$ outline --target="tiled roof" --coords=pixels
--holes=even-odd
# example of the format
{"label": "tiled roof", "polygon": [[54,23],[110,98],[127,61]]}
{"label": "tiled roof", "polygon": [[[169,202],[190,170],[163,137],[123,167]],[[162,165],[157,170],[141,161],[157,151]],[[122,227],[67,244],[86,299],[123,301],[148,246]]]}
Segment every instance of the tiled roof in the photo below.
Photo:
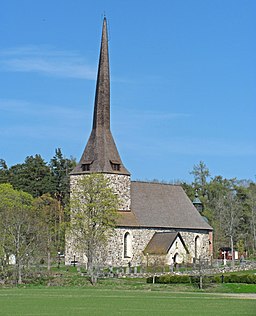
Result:
{"label": "tiled roof", "polygon": [[[137,225],[133,226],[159,228],[190,229],[212,230],[212,228],[201,216],[185,193],[181,186],[157,183],[139,182],[136,181],[131,183],[131,215],[136,219]],[[120,212],[121,216],[123,216],[122,226],[130,226],[129,222],[124,218],[129,217],[124,212]]]}
{"label": "tiled roof", "polygon": [[185,248],[185,246],[184,242],[181,236],[178,232],[163,232],[161,233],[155,233],[143,252],[145,253],[143,254],[167,254],[177,237],[179,237]]}
{"label": "tiled roof", "polygon": [[118,214],[119,215],[117,221],[117,226],[131,227],[135,227],[139,226],[139,223],[138,223],[136,218],[133,212],[129,211],[119,211]]}

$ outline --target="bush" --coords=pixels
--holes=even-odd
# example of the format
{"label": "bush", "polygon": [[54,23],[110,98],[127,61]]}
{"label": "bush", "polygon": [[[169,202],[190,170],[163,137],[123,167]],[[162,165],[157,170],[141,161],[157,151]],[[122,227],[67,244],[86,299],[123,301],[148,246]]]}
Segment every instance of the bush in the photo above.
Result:
{"label": "bush", "polygon": [[247,282],[245,283],[252,284],[256,284],[256,275],[254,274],[249,274],[245,276],[247,277],[246,278]]}
{"label": "bush", "polygon": [[[166,275],[162,275],[158,277],[156,275],[155,279],[155,283],[168,284],[177,284],[186,283],[199,284],[200,280],[199,276],[177,275],[173,275],[167,274]],[[224,283],[237,283],[256,284],[256,274],[225,274],[224,277]],[[215,276],[203,276],[203,283],[206,284],[218,283],[222,283],[222,277],[218,275],[213,275]],[[153,277],[149,277],[148,279],[147,277],[147,283],[153,283]]]}
{"label": "bush", "polygon": [[216,275],[214,276],[213,277],[213,282],[216,283],[222,283],[222,281],[221,276]]}
{"label": "bush", "polygon": [[[155,279],[155,283],[168,284],[170,284],[191,283],[190,278],[189,276],[185,275],[175,275],[165,274],[167,275],[162,275],[158,277],[156,275]],[[147,277],[147,283],[153,283],[153,277],[149,277],[148,279]]]}
{"label": "bush", "polygon": [[224,275],[224,283],[241,283],[252,284],[256,284],[256,275],[254,274],[232,274],[228,275]]}
{"label": "bush", "polygon": [[153,283],[153,277],[148,277],[146,280],[147,283]]}

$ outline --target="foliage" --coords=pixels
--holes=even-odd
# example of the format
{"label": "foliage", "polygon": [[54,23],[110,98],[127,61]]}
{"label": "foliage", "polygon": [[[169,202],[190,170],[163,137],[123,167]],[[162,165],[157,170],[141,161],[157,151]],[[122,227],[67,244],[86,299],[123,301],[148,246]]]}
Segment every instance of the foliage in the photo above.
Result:
{"label": "foliage", "polygon": [[5,161],[6,160],[0,159],[0,184],[2,183],[6,183],[8,182],[9,174],[8,167]]}
{"label": "foliage", "polygon": [[200,199],[204,207],[202,215],[206,217],[214,230],[214,251],[216,257],[220,247],[230,247],[235,249],[239,248],[240,254],[247,254],[248,256],[256,252],[256,187],[255,183],[251,181],[232,179],[226,179],[221,176],[216,176],[210,179],[210,171],[204,162],[200,161],[198,165],[195,165],[191,174],[195,175],[193,184],[182,183],[182,186],[191,200],[194,199],[196,190],[198,191]]}
{"label": "foliage", "polygon": [[51,255],[57,255],[58,251],[64,250],[64,240],[63,219],[64,215],[63,210],[58,200],[51,197],[50,194],[45,194],[38,198],[34,200],[34,206],[35,210],[39,222],[40,236],[40,249],[42,249],[42,253],[46,253],[47,255],[48,270],[50,269],[51,261]]}
{"label": "foliage", "polygon": [[49,166],[47,164],[40,155],[30,156],[26,158],[24,163],[12,166],[9,170],[9,180],[8,182],[12,184],[15,189],[30,193],[32,196],[36,197],[40,196],[44,193],[51,192],[53,188],[51,180],[51,175]]}
{"label": "foliage", "polygon": [[35,251],[38,237],[38,228],[36,215],[32,208],[33,198],[31,195],[25,192],[14,190],[10,184],[0,184],[0,230],[2,254],[2,265],[8,265],[8,262],[11,255],[15,255],[16,279],[18,283],[22,283],[22,268],[24,265],[28,264]]}
{"label": "foliage", "polygon": [[[256,255],[256,185],[253,181],[232,179],[226,179],[219,175],[211,178],[209,169],[202,160],[198,164],[194,165],[192,172],[194,176],[194,180],[192,184],[186,183],[181,184],[191,200],[195,198],[195,189],[199,194],[199,198],[202,202],[204,207],[202,215],[206,217],[214,230],[213,238],[214,252],[216,258],[220,247],[227,246],[239,250],[239,253],[253,257]],[[69,203],[69,174],[75,165],[75,161],[72,157],[69,159],[64,156],[59,147],[48,164],[40,155],[28,156],[23,163],[14,165],[9,168],[4,160],[0,158],[0,183],[10,183],[15,190],[26,192],[37,198],[47,195],[55,201],[56,205],[52,205],[56,212],[54,222],[59,235],[51,247],[51,252],[56,252],[56,248],[64,250],[64,236],[63,229],[65,222],[69,221],[69,214],[65,213]],[[6,234],[0,241],[0,256],[2,259],[7,250],[2,247],[3,241],[6,247],[8,238]]]}
{"label": "foliage", "polygon": [[118,199],[112,188],[110,187],[109,180],[102,174],[91,174],[78,179],[71,193],[71,229],[70,233],[74,236],[76,245],[79,250],[87,256],[87,260],[88,270],[92,272],[94,267],[97,266],[97,259],[101,256],[109,235],[115,226],[117,217]]}
{"label": "foliage", "polygon": [[166,274],[164,275],[152,277],[148,277],[147,279],[147,283],[154,283],[171,284],[178,284],[187,283],[191,283],[190,277],[187,275],[178,275]]}
{"label": "foliage", "polygon": [[24,163],[14,165],[9,168],[4,160],[0,158],[0,183],[10,183],[15,189],[30,193],[34,197],[38,197],[44,194],[49,193],[53,197],[57,198],[63,208],[68,205],[69,199],[69,174],[76,164],[75,159],[71,157],[70,159],[64,157],[60,148],[55,150],[55,156],[51,159],[48,165],[40,155],[30,156],[26,157]]}
{"label": "foliage", "polygon": [[202,161],[200,161],[198,165],[194,165],[193,169],[190,173],[194,175],[194,182],[196,189],[199,189],[202,195],[205,196],[207,191],[206,187],[207,183],[207,179],[210,175],[209,169],[207,168],[206,164]]}
{"label": "foliage", "polygon": [[[147,278],[147,283],[173,284],[179,284],[186,283],[199,284],[199,276],[178,275],[166,274],[164,275],[158,276],[152,277],[152,276]],[[251,273],[252,274],[246,274],[242,273],[244,274],[225,274],[224,277],[224,283],[237,283],[256,284],[256,275]],[[210,275],[207,275],[203,276],[203,284],[219,283],[223,283],[222,280],[221,276],[217,275],[209,276]]]}
{"label": "foliage", "polygon": [[68,203],[70,190],[69,175],[69,174],[75,166],[76,163],[74,158],[68,159],[64,157],[62,153],[60,148],[59,148],[55,150],[55,155],[51,160],[49,166],[51,171],[53,186],[52,195],[56,197],[60,202],[62,207],[64,208]]}
{"label": "foliage", "polygon": [[254,274],[225,274],[224,277],[224,282],[227,283],[241,283],[252,284],[256,284],[256,275]]}

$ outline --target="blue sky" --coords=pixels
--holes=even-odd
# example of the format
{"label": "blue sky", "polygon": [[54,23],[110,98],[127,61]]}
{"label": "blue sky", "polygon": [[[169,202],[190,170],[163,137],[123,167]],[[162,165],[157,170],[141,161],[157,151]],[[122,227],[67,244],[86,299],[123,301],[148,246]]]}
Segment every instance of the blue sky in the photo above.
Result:
{"label": "blue sky", "polygon": [[74,156],[79,160],[91,130],[96,75],[103,15],[106,14],[108,21],[111,76],[111,128],[124,164],[132,174],[132,178],[145,180],[156,179],[170,181],[180,180],[193,181],[189,173],[200,160],[204,161],[210,170],[212,176],[221,175],[227,178],[250,179],[255,180],[256,142],[255,122],[256,114],[256,46],[255,41],[256,19],[256,0],[163,0],[157,1],[87,0],[10,0],[0,2],[0,158],[5,159],[9,166],[23,162],[26,156],[40,154],[47,162],[54,154],[55,148],[60,147],[66,157]]}

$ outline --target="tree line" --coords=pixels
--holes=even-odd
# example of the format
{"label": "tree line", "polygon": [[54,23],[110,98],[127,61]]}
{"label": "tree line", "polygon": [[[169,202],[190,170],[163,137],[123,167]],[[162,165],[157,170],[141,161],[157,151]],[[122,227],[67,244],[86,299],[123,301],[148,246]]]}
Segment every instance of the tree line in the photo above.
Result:
{"label": "tree line", "polygon": [[220,247],[230,247],[231,250],[235,249],[252,257],[256,255],[256,184],[251,180],[247,180],[227,179],[220,176],[211,177],[210,171],[204,162],[200,160],[199,164],[195,165],[190,173],[194,176],[194,180],[192,184],[182,183],[181,184],[191,200],[194,200],[196,190],[203,205],[203,210],[202,214],[207,219],[214,230],[214,252],[216,257]]}
{"label": "tree line", "polygon": [[67,210],[69,202],[69,174],[76,164],[75,159],[71,158],[69,159],[64,157],[60,149],[56,149],[54,157],[47,163],[40,155],[30,156],[26,158],[24,163],[15,165],[9,168],[3,159],[0,160],[0,266],[2,271],[8,272],[9,265],[12,261],[13,256],[15,259],[15,276],[18,283],[22,283],[22,269],[33,263],[38,262],[45,263],[50,270],[52,257],[56,258],[57,254],[64,253],[64,231],[65,223],[69,221],[69,214]]}
{"label": "tree line", "polygon": [[[56,258],[57,253],[64,253],[65,245],[64,235],[65,225],[69,220],[69,198],[70,194],[69,175],[76,163],[74,158],[65,158],[60,149],[56,149],[54,157],[47,163],[40,155],[28,156],[23,163],[8,167],[4,160],[0,158],[0,265],[3,271],[10,262],[10,256],[14,255],[17,282],[21,282],[22,268],[40,260],[50,269],[52,258]],[[202,214],[214,230],[214,252],[216,257],[220,247],[227,246],[238,249],[240,253],[246,252],[252,256],[256,254],[256,185],[253,181],[247,180],[227,179],[220,176],[211,177],[209,169],[201,160],[198,165],[194,165],[191,173],[194,177],[192,184],[184,182],[180,183],[189,197],[193,201],[196,191],[203,205]]]}

